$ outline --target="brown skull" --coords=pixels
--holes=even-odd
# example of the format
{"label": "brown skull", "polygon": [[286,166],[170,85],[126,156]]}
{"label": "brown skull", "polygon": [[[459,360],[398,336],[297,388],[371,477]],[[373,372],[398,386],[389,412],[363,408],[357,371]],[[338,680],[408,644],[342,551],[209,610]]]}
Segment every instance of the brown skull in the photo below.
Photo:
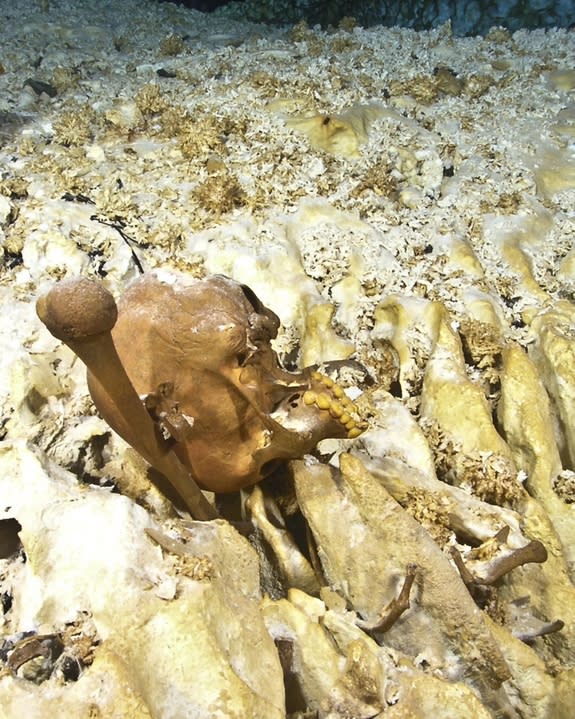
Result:
{"label": "brown skull", "polygon": [[[180,460],[202,488],[218,492],[231,492],[260,481],[282,460],[302,456],[325,437],[356,437],[366,425],[359,420],[356,409],[340,387],[327,377],[310,369],[292,373],[282,369],[270,344],[279,327],[279,318],[264,305],[248,287],[224,276],[213,276],[184,285],[163,282],[153,275],[146,273],[129,288],[119,302],[117,321],[112,331],[114,345],[134,388]],[[125,413],[117,397],[111,398],[89,371],[89,388],[95,403],[105,420],[122,436],[126,420]]]}

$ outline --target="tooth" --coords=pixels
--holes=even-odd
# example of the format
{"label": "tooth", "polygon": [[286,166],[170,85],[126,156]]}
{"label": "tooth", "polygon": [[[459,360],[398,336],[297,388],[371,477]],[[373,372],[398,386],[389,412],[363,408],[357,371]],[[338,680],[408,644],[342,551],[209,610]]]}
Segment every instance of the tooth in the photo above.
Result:
{"label": "tooth", "polygon": [[332,416],[336,418],[341,417],[344,412],[344,410],[340,403],[336,402],[332,402],[329,408],[330,413]]}
{"label": "tooth", "polygon": [[303,397],[303,401],[305,405],[311,405],[316,403],[317,397],[316,393],[308,390],[304,392]]}
{"label": "tooth", "polygon": [[327,393],[322,392],[317,396],[316,405],[321,409],[329,409],[331,403],[331,399]]}

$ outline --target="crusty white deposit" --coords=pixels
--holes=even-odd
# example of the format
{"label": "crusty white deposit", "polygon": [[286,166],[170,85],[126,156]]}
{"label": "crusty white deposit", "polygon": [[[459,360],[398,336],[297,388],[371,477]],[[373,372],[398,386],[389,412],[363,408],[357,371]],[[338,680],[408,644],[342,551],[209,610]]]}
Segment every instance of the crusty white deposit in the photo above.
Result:
{"label": "crusty white deposit", "polygon": [[[256,554],[224,528],[215,529],[205,546],[217,556],[218,582],[179,572],[142,531],[168,510],[157,496],[146,497],[147,511],[95,484],[129,486],[140,466],[91,408],[82,365],[38,323],[35,298],[60,278],[81,274],[101,279],[117,297],[142,269],[162,273],[225,273],[250,286],[283,320],[276,348],[307,365],[329,359],[358,358],[386,391],[391,355],[400,365],[394,392],[364,448],[371,455],[384,445],[395,457],[433,475],[429,449],[447,451],[433,432],[453,430],[451,451],[503,455],[535,498],[527,534],[550,537],[556,515],[553,571],[544,578],[531,574],[506,588],[505,600],[549,580],[537,611],[573,612],[573,564],[556,558],[575,536],[573,511],[575,279],[575,32],[562,30],[508,33],[499,27],[483,38],[453,38],[448,24],[425,34],[396,28],[360,28],[347,21],[339,29],[273,28],[233,22],[151,0],[23,0],[5,4],[0,14],[0,340],[2,350],[0,518],[17,518],[25,553],[35,561],[0,560],[0,592],[13,597],[13,607],[0,616],[0,639],[25,631],[60,632],[64,623],[89,616],[102,645],[81,681],[61,686],[55,676],[40,686],[0,673],[0,706],[7,706],[7,719],[40,715],[48,705],[52,716],[90,716],[93,701],[105,717],[114,705],[137,717],[190,717],[189,681],[196,676],[193,717],[281,717],[284,711],[281,667],[257,609]],[[508,695],[519,716],[556,719],[573,700],[568,644],[537,640],[536,651],[497,636],[515,672]],[[331,673],[314,681],[324,640],[294,624],[297,611],[284,604],[265,604],[271,637],[295,636],[309,706],[331,717],[344,716],[344,705],[368,713],[347,648],[330,659]],[[456,435],[461,423],[441,398],[464,383],[472,399],[466,422],[481,415],[480,439]],[[468,716],[480,711],[476,692],[426,676],[430,689]],[[113,589],[82,585],[115,552],[108,576],[126,586],[106,613],[100,604]],[[246,613],[235,619],[229,585],[236,550],[252,579],[237,590]],[[540,684],[558,697],[556,707],[534,698],[518,676],[536,665]],[[499,358],[506,343],[530,350],[524,388],[514,373],[520,359],[509,353],[502,371]],[[102,532],[117,538],[116,548],[96,539],[96,527],[86,519],[91,505],[99,518],[114,510],[114,523],[102,518]],[[154,648],[141,651],[127,630],[132,599],[139,607],[139,640]],[[210,648],[204,668],[186,633],[185,611],[192,630]],[[187,656],[147,686],[145,676],[179,652]],[[407,421],[407,410],[418,419],[424,386],[425,437]],[[393,681],[381,692],[393,717]],[[96,695],[100,675],[112,677],[105,692]],[[374,656],[380,651],[370,639],[361,651]],[[210,667],[225,678],[210,686]],[[542,413],[528,419],[534,401]],[[459,329],[469,346],[459,348]],[[549,623],[566,615],[538,617]],[[393,661],[378,659],[388,673]],[[394,435],[378,443],[377,432]],[[30,507],[20,497],[31,491]]]}

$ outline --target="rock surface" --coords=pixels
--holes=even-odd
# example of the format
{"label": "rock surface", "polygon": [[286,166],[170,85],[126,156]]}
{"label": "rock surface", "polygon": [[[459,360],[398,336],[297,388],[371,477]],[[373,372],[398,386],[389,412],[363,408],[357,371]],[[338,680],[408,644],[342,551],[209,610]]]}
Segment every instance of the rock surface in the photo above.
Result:
{"label": "rock surface", "polygon": [[[569,719],[575,698],[573,548],[575,485],[573,338],[575,334],[574,112],[575,36],[570,30],[491,30],[483,37],[454,37],[448,24],[426,32],[344,24],[333,30],[261,26],[145,0],[87,2],[23,0],[5,9],[0,29],[0,332],[4,370],[0,375],[0,711],[8,719],[49,716],[200,717],[428,717],[439,703],[450,716]],[[182,279],[221,273],[249,286],[282,323],[273,347],[289,370],[338,360],[337,379],[371,425],[359,439],[324,440],[313,455],[295,465],[297,497],[287,471],[261,482],[250,496],[216,500],[226,519],[200,524],[179,515],[148,477],[148,467],[98,416],[88,395],[84,369],[68,349],[48,334],[35,316],[35,301],[60,279],[81,275],[100,281],[117,299],[141,272]]]}

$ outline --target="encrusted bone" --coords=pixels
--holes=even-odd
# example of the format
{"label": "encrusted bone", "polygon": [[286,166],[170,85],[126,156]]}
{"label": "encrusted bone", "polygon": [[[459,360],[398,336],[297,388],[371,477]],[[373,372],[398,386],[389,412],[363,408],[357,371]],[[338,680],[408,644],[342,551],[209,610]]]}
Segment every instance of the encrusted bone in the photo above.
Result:
{"label": "encrusted bone", "polygon": [[482,543],[490,540],[504,527],[510,527],[509,540],[513,542],[513,546],[523,546],[527,541],[520,530],[521,516],[513,510],[484,502],[458,487],[452,486],[424,474],[397,457],[368,457],[362,454],[361,458],[365,466],[382,484],[401,505],[406,504],[410,491],[416,489],[429,496],[430,500],[441,501],[448,513],[450,526],[457,535],[476,543]]}
{"label": "encrusted bone", "polygon": [[529,642],[533,640],[537,637],[542,636],[560,631],[564,626],[563,620],[545,621],[535,616],[531,607],[530,597],[526,596],[517,599],[509,604],[508,611],[510,618],[511,630],[513,635],[522,641]]}
{"label": "encrusted bone", "polygon": [[541,563],[547,560],[547,551],[542,543],[537,540],[532,540],[520,547],[511,547],[508,543],[510,528],[506,525],[493,538],[469,553],[465,560],[467,568],[472,572],[475,582],[483,584],[493,584],[505,574],[522,565],[530,563]]}
{"label": "encrusted bone", "polygon": [[259,486],[255,486],[246,500],[245,506],[255,527],[259,530],[273,551],[274,555],[287,586],[301,589],[310,594],[317,594],[320,588],[312,567],[308,561],[300,551],[296,543],[287,530],[279,509],[272,498],[265,497]]}

